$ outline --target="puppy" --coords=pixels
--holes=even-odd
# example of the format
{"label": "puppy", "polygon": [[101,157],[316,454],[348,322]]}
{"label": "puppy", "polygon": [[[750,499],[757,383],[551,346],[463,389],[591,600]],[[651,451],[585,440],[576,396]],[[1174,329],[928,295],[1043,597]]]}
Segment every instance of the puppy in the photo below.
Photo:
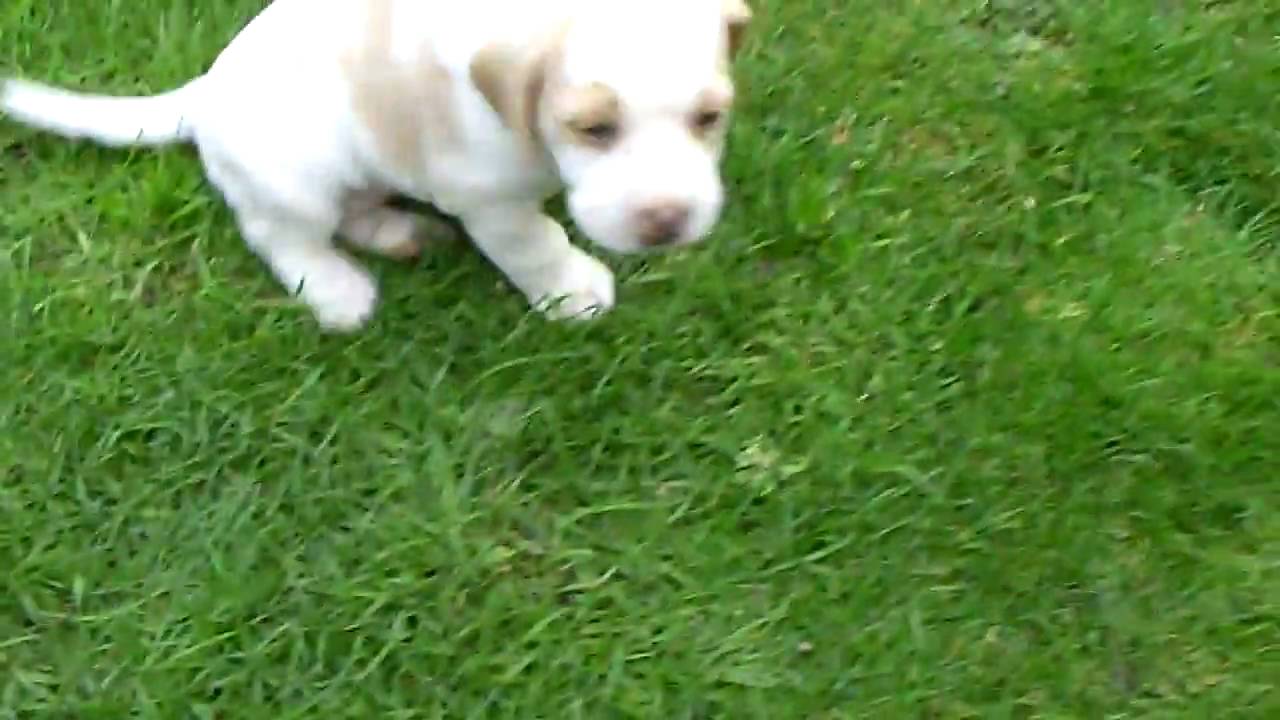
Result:
{"label": "puppy", "polygon": [[209,179],[233,210],[243,238],[287,289],[298,294],[327,331],[353,331],[364,325],[374,311],[378,292],[370,275],[334,242],[397,257],[414,256],[429,227],[427,219],[387,205],[394,194],[419,199],[456,218],[483,254],[539,309],[556,318],[589,318],[614,306],[614,277],[602,263],[570,243],[565,230],[542,209],[549,197],[565,190],[570,215],[586,237],[619,254],[691,244],[704,237],[719,219],[724,197],[719,170],[734,92],[730,65],[752,12],[740,0],[275,0],[234,39],[204,75],[171,92],[144,98],[78,94],[13,78],[0,84],[0,109],[13,119],[44,130],[114,146],[194,143]]}

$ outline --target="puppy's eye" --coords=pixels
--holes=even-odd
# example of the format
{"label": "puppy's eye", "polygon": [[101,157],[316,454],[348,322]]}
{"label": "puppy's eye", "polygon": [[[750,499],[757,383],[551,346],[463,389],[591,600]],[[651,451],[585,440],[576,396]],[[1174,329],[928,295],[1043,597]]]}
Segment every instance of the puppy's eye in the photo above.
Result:
{"label": "puppy's eye", "polygon": [[710,131],[719,125],[723,117],[723,112],[716,110],[708,110],[697,112],[693,118],[693,124],[696,130],[703,132]]}
{"label": "puppy's eye", "polygon": [[613,143],[617,138],[619,134],[619,127],[617,123],[611,122],[598,122],[581,127],[577,129],[580,134],[594,144],[599,145],[608,145]]}

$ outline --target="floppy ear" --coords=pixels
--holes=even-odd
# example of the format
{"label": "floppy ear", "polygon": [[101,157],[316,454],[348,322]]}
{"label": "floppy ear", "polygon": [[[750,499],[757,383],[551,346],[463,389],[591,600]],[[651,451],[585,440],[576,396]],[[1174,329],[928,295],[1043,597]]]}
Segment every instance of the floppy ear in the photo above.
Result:
{"label": "floppy ear", "polygon": [[735,57],[743,43],[747,29],[753,17],[753,13],[745,0],[722,0],[723,12],[727,28],[729,58]]}
{"label": "floppy ear", "polygon": [[469,71],[472,83],[507,127],[519,136],[534,143],[539,143],[539,111],[556,48],[549,43],[533,51],[526,51],[506,45],[495,44],[482,48],[472,60]]}

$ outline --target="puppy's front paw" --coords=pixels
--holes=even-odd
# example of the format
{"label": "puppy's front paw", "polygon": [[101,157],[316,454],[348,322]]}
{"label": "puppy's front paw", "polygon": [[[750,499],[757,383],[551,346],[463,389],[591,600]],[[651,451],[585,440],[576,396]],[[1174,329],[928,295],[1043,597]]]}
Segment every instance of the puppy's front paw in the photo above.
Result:
{"label": "puppy's front paw", "polygon": [[615,303],[615,282],[613,272],[601,262],[585,252],[573,247],[565,262],[560,263],[544,287],[529,295],[532,304],[550,318],[558,320],[582,320],[595,318],[611,309]]}

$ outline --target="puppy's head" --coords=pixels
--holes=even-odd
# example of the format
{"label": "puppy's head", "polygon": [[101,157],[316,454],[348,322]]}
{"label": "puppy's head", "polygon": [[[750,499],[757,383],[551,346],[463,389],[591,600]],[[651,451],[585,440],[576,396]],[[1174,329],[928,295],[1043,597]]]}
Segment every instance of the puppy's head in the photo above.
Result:
{"label": "puppy's head", "polygon": [[730,65],[751,14],[743,0],[622,0],[592,3],[542,47],[518,56],[480,55],[472,72],[477,86],[508,125],[552,157],[567,188],[569,211],[578,227],[595,242],[619,253],[690,244],[704,237],[717,222],[725,198],[719,170],[734,94]]}

